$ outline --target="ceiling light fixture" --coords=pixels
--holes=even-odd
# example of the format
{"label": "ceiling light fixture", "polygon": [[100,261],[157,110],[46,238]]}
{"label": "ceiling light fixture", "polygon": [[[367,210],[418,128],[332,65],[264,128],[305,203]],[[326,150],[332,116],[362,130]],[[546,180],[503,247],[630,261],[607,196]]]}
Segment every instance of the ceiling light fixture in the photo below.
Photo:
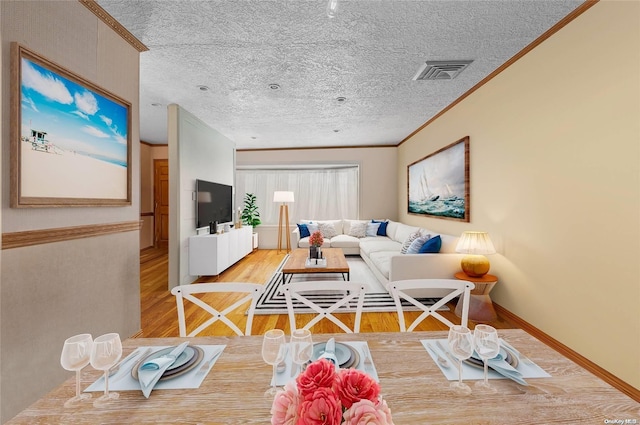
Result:
{"label": "ceiling light fixture", "polygon": [[278,90],[280,89],[280,85],[275,83],[272,83],[268,85],[269,88],[273,90]]}
{"label": "ceiling light fixture", "polygon": [[328,3],[326,11],[327,15],[329,18],[333,18],[336,16],[338,4],[338,0],[328,0]]}
{"label": "ceiling light fixture", "polygon": [[209,87],[205,85],[197,85],[199,86],[195,86],[201,91],[208,91],[209,89]]}

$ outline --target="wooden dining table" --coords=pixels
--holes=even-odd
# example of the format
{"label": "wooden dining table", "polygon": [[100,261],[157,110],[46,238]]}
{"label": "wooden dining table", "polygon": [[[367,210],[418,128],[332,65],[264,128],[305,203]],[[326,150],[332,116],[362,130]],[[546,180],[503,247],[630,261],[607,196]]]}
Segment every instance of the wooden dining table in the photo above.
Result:
{"label": "wooden dining table", "polygon": [[[469,396],[458,395],[450,390],[448,381],[420,342],[425,339],[446,338],[448,333],[442,331],[432,332],[336,334],[313,334],[315,342],[323,342],[334,336],[337,342],[367,341],[378,374],[382,395],[390,407],[395,425],[416,424],[573,424],[640,423],[640,404],[522,330],[506,329],[498,331],[500,336],[550,374],[550,377],[527,379],[529,386],[523,386],[507,379],[490,380],[498,391],[490,394],[474,390]],[[253,336],[189,338],[193,345],[226,344],[226,348],[198,389],[154,390],[147,400],[140,391],[122,391],[119,398],[107,407],[95,408],[90,400],[75,408],[63,408],[64,401],[74,395],[75,379],[71,377],[12,419],[7,424],[240,424],[270,424],[271,399],[263,395],[269,386],[272,368],[263,361],[261,355],[262,335]],[[124,356],[140,346],[178,344],[187,338],[160,338],[156,339],[128,339],[123,342]],[[84,389],[100,376],[100,372],[87,367],[81,375]]]}

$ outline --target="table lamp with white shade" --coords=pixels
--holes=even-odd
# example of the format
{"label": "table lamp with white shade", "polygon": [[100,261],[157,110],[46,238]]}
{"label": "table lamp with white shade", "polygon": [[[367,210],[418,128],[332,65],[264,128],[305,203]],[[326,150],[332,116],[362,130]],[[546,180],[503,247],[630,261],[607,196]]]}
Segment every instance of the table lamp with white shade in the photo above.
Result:
{"label": "table lamp with white shade", "polygon": [[462,270],[469,276],[474,277],[479,277],[483,276],[489,271],[490,267],[489,261],[485,255],[497,253],[487,232],[471,231],[464,231],[460,237],[455,252],[467,254],[461,261]]}
{"label": "table lamp with white shade", "polygon": [[274,194],[273,201],[281,204],[279,212],[278,241],[278,251],[282,250],[282,242],[283,226],[283,222],[286,223],[286,241],[287,251],[288,253],[291,249],[290,232],[288,210],[288,206],[287,203],[294,203],[294,193],[290,191],[275,191]]}

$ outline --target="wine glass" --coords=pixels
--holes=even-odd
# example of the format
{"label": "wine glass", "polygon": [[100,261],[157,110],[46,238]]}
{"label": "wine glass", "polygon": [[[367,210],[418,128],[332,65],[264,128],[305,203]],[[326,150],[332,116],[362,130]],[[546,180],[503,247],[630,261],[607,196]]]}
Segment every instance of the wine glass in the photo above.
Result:
{"label": "wine glass", "polygon": [[471,392],[471,388],[462,382],[462,361],[470,357],[473,352],[473,336],[471,332],[467,327],[459,325],[455,325],[450,328],[448,336],[448,343],[452,353],[459,361],[458,366],[458,373],[459,377],[457,382],[452,382],[450,386],[454,392],[464,395],[469,395]]}
{"label": "wine glass", "polygon": [[63,369],[76,372],[76,395],[65,402],[63,407],[76,407],[80,401],[92,398],[92,394],[87,393],[80,394],[80,382],[81,370],[89,364],[93,340],[91,334],[80,334],[71,337],[65,340],[62,351],[60,361]]}
{"label": "wine glass", "polygon": [[116,364],[122,355],[122,344],[118,333],[110,333],[97,337],[94,341],[93,347],[91,352],[90,363],[95,369],[104,371],[105,390],[103,395],[94,401],[94,407],[101,407],[109,404],[109,402],[118,398],[120,393],[114,392],[109,392],[109,385],[108,381],[109,369]]}
{"label": "wine glass", "polygon": [[292,377],[297,375],[302,365],[311,359],[313,351],[313,345],[311,332],[306,329],[297,329],[292,333],[290,348],[292,361],[295,365],[295,369],[292,373]]}
{"label": "wine glass", "polygon": [[474,330],[474,342],[475,350],[483,361],[484,367],[484,380],[476,382],[475,386],[487,392],[496,392],[495,388],[488,383],[488,360],[498,355],[500,349],[497,331],[493,327],[486,325],[477,325]]}
{"label": "wine glass", "polygon": [[273,367],[272,385],[265,393],[266,396],[273,396],[277,393],[276,380],[276,370],[277,364],[283,361],[284,359],[286,348],[286,342],[284,332],[279,329],[273,329],[268,331],[264,334],[262,348],[262,357],[265,362]]}

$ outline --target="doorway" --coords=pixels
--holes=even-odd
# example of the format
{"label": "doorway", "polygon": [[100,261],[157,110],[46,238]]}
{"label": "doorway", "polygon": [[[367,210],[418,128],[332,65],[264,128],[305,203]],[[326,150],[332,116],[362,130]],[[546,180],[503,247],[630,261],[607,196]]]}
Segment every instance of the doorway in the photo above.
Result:
{"label": "doorway", "polygon": [[169,170],[168,159],[154,159],[154,220],[155,224],[154,235],[154,247],[167,248],[169,239]]}

